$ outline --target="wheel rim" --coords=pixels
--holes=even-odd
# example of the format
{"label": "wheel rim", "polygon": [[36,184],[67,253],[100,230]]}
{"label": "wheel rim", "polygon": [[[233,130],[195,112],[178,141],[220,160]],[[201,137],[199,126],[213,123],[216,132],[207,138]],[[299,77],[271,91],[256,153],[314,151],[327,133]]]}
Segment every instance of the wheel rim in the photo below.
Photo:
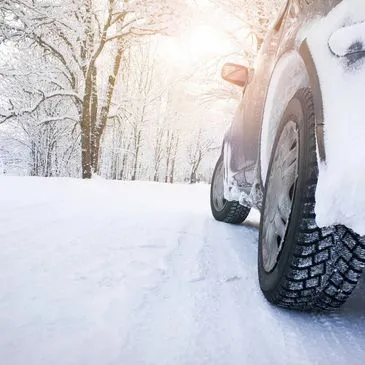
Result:
{"label": "wheel rim", "polygon": [[267,188],[263,218],[262,249],[263,265],[266,272],[270,272],[274,270],[284,246],[286,234],[291,214],[298,174],[299,137],[298,128],[295,122],[289,121],[283,129],[276,148],[275,153],[271,167]]}
{"label": "wheel rim", "polygon": [[227,201],[224,197],[224,169],[223,160],[218,167],[216,173],[214,177],[213,186],[213,203],[214,207],[217,211],[221,211],[223,210],[225,206]]}

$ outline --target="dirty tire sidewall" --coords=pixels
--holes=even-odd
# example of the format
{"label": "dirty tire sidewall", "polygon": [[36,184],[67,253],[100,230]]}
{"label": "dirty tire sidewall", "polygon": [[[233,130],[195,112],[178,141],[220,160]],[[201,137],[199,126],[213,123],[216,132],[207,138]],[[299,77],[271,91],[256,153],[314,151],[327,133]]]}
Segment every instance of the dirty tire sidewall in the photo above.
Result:
{"label": "dirty tire sidewall", "polygon": [[240,224],[245,221],[248,216],[250,212],[251,208],[243,206],[238,202],[234,201],[226,201],[223,210],[217,210],[214,203],[214,181],[218,174],[220,169],[222,168],[223,160],[223,156],[221,155],[218,160],[214,171],[211,185],[210,194],[210,204],[212,213],[214,217],[217,221],[223,222],[231,224]]}

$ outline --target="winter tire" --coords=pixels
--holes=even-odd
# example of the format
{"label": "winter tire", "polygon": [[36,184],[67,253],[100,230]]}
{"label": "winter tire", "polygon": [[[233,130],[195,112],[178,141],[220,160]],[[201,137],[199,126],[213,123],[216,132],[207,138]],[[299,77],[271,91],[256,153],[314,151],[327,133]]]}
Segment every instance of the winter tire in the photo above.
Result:
{"label": "winter tire", "polygon": [[250,208],[240,205],[239,202],[233,201],[227,201],[224,197],[224,166],[223,157],[221,156],[218,161],[215,168],[212,181],[210,195],[210,201],[212,213],[215,219],[222,222],[233,224],[240,224],[246,219],[250,212]]}
{"label": "winter tire", "polygon": [[340,307],[351,294],[359,279],[365,263],[365,240],[343,225],[320,229],[315,223],[315,193],[318,175],[315,129],[315,116],[311,90],[301,89],[290,101],[282,119],[273,148],[266,181],[263,207],[261,216],[258,261],[258,269],[260,286],[265,296],[270,302],[290,309],[307,310],[329,310]]}

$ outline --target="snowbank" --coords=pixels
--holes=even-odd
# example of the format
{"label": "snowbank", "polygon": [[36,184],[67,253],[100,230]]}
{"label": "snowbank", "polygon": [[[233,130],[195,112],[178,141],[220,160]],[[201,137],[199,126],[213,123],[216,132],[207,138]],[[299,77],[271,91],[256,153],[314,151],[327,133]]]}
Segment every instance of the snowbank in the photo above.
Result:
{"label": "snowbank", "polygon": [[360,30],[364,30],[363,22],[365,18],[365,4],[363,0],[345,0],[325,18],[314,22],[308,33],[308,43],[318,70],[322,90],[324,107],[326,163],[320,166],[319,178],[316,196],[316,206],[317,222],[319,226],[327,226],[340,223],[346,225],[361,235],[365,235],[365,150],[364,146],[365,126],[364,92],[365,88],[365,58],[357,60],[340,56],[346,53],[349,47],[360,44],[365,38]]}

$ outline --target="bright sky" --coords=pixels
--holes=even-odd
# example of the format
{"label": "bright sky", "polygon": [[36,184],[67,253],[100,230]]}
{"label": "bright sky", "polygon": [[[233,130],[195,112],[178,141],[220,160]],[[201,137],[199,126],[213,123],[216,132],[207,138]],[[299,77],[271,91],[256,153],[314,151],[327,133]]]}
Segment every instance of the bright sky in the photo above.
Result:
{"label": "bright sky", "polygon": [[179,70],[183,73],[198,64],[210,61],[214,58],[235,52],[239,46],[232,38],[229,33],[233,33],[237,35],[237,31],[242,30],[242,23],[239,23],[227,13],[207,0],[191,0],[196,3],[196,7],[191,14],[191,22],[181,33],[174,36],[164,37],[160,49],[161,55],[176,71]]}
{"label": "bright sky", "polygon": [[179,37],[168,37],[163,40],[162,51],[164,56],[168,62],[183,70],[187,69],[197,63],[211,58],[217,56],[224,55],[234,50],[234,45],[224,30],[207,24],[201,24],[193,27]]}

